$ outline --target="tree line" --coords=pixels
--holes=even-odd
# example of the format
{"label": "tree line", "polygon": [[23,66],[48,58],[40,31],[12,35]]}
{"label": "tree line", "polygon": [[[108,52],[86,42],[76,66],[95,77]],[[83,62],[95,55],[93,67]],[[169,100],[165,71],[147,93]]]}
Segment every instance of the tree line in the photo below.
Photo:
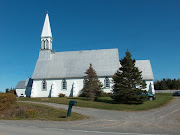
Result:
{"label": "tree line", "polygon": [[15,88],[10,88],[12,89],[6,88],[5,93],[11,93],[16,95],[16,91]]}
{"label": "tree line", "polygon": [[180,88],[180,79],[172,79],[166,78],[168,79],[163,78],[162,80],[157,80],[154,82],[154,86],[155,90],[179,90]]}

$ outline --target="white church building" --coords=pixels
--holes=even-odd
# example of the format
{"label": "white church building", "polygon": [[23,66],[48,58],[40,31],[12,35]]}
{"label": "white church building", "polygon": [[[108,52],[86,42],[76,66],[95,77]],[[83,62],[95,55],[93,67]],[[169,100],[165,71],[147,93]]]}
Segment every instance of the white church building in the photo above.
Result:
{"label": "white church building", "polygon": [[[103,91],[109,93],[112,89],[112,77],[117,70],[118,70],[120,66],[118,49],[110,49],[90,50],[80,51],[58,52],[54,52],[52,49],[52,42],[53,40],[51,30],[48,13],[46,15],[44,24],[41,36],[41,48],[39,53],[39,57],[36,64],[32,78],[33,81],[32,85],[32,89],[27,92],[25,87],[23,85],[24,91],[24,96],[31,97],[57,97],[61,93],[67,95],[65,96],[70,96],[75,97],[79,95],[84,85],[84,80],[85,72],[89,67],[91,63],[104,87]],[[153,80],[154,79],[152,70],[151,65],[149,60],[137,60],[136,65],[142,73],[143,81],[144,79],[147,85],[146,90],[150,93],[155,93],[154,89]],[[20,89],[20,87],[17,88]]]}

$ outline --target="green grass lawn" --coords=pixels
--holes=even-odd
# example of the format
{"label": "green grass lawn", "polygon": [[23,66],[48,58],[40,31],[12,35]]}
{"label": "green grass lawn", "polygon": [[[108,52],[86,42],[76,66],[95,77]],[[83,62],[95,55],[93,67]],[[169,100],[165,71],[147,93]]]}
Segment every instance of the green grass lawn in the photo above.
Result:
{"label": "green grass lawn", "polygon": [[152,109],[160,107],[165,105],[169,103],[173,98],[171,93],[160,93],[156,94],[156,100],[152,101],[146,101],[142,104],[136,105],[118,104],[117,104],[109,97],[102,97],[97,101],[86,101],[85,98],[79,97],[66,97],[48,98],[20,98],[17,100],[22,101],[28,101],[45,102],[61,104],[65,104],[67,105],[71,99],[72,100],[77,101],[77,106],[82,107],[95,108],[99,109],[114,110],[134,111],[139,111]]}
{"label": "green grass lawn", "polygon": [[12,107],[8,109],[3,111],[1,115],[0,113],[0,119],[17,120],[42,120],[59,121],[65,121],[80,120],[85,118],[89,118],[86,116],[85,116],[72,112],[71,116],[68,118],[66,117],[67,111],[68,110],[58,109],[44,105],[29,103],[25,103],[19,102],[15,105],[11,106]]}

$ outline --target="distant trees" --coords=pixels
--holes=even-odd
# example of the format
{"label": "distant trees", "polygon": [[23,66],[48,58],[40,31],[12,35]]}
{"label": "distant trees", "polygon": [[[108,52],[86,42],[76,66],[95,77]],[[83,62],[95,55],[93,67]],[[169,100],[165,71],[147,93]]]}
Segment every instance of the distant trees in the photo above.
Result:
{"label": "distant trees", "polygon": [[9,89],[7,88],[6,87],[5,93],[9,93]]}
{"label": "distant trees", "polygon": [[6,87],[5,93],[11,93],[16,95],[16,91],[15,88],[11,88],[10,90],[7,88]]}
{"label": "distant trees", "polygon": [[93,68],[91,63],[90,66],[86,71],[85,74],[87,75],[85,76],[84,77],[84,88],[82,90],[82,94],[80,95],[86,97],[86,99],[91,100],[97,100],[98,96],[100,96],[102,91],[101,92],[102,88],[102,85],[100,81],[99,82],[98,77],[95,70]]}
{"label": "distant trees", "polygon": [[164,78],[161,80],[157,80],[154,82],[154,86],[155,90],[179,90],[180,88],[180,79],[168,79],[170,78],[164,79]]}
{"label": "distant trees", "polygon": [[[143,91],[141,90],[144,89],[146,86],[146,84],[142,79],[141,71],[136,67],[135,66],[135,59],[130,58],[132,57],[132,56],[130,52],[128,50],[126,53],[126,56],[122,59],[120,61],[121,66],[118,71],[114,74],[113,79],[114,86],[113,87],[113,98],[116,102],[120,103],[131,104],[139,104],[143,103],[144,99],[144,96],[140,95]],[[139,96],[138,94],[139,93]]]}

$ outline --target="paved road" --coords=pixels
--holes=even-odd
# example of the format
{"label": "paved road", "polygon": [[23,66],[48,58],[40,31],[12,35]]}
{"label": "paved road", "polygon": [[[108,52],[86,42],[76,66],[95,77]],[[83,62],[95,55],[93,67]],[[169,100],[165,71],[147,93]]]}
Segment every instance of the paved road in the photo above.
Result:
{"label": "paved road", "polygon": [[[132,135],[137,134],[180,134],[180,121],[176,120],[180,118],[180,99],[178,96],[173,102],[166,106],[158,109],[154,109],[147,111],[136,112],[118,111],[113,111],[93,109],[87,108],[73,107],[73,111],[85,115],[90,116],[90,119],[81,120],[77,121],[59,122],[55,121],[25,121],[27,120],[21,121],[16,121],[0,120],[0,134],[7,135],[16,134],[21,135],[25,135],[23,133],[27,132],[32,135],[33,134],[43,135],[48,134],[54,135],[59,134],[67,135],[72,134],[77,135],[75,134],[82,135],[90,135],[109,134],[107,135],[114,134],[128,134]],[[39,103],[59,108],[67,109],[67,105],[62,105],[50,103]]]}

